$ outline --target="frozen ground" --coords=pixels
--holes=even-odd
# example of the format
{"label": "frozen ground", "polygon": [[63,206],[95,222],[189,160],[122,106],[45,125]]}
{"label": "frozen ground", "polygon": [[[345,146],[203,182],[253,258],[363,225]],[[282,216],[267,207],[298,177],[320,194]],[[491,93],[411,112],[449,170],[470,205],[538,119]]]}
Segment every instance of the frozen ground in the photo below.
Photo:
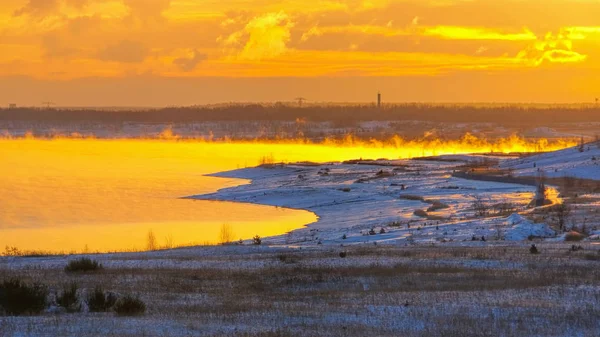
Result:
{"label": "frozen ground", "polygon": [[559,151],[551,152],[535,156],[506,161],[500,165],[501,168],[513,170],[515,175],[522,176],[535,176],[542,173],[548,177],[556,178],[565,177],[572,177],[586,179],[600,180],[600,141],[593,143],[589,143],[579,147],[570,148]]}
{"label": "frozen ground", "polygon": [[[283,236],[268,239],[269,244],[291,244],[301,246],[319,244],[355,244],[369,242],[396,244],[409,244],[417,241],[422,243],[469,242],[475,240],[504,240],[506,232],[512,229],[505,218],[514,212],[523,211],[532,200],[535,190],[534,186],[468,180],[451,177],[453,173],[471,162],[484,160],[479,156],[445,156],[439,160],[359,161],[349,163],[270,165],[215,174],[219,177],[251,179],[253,184],[226,189],[213,194],[191,197],[202,199],[256,203],[311,211],[318,215],[319,221]],[[486,205],[488,217],[477,216],[474,206],[476,200]],[[524,238],[541,232],[533,228]],[[520,231],[527,231],[531,228],[521,226]]]}
{"label": "frozen ground", "polygon": [[92,273],[68,274],[63,269],[67,262],[77,257],[0,258],[0,273],[5,277],[18,277],[26,281],[42,281],[52,292],[60,292],[64,284],[75,282],[79,285],[78,295],[81,301],[97,285],[118,295],[131,294],[139,296],[147,305],[147,313],[138,317],[119,317],[112,313],[93,313],[83,312],[68,314],[54,309],[33,317],[0,317],[0,336],[148,336],[452,336],[595,336],[600,327],[597,318],[600,314],[600,273],[597,267],[600,256],[597,245],[582,243],[582,249],[572,253],[567,243],[539,243],[539,254],[530,254],[528,245],[504,242],[470,247],[415,245],[408,247],[393,245],[372,245],[345,247],[321,246],[298,248],[255,246],[201,247],[160,252],[90,256],[104,265],[104,270]]}
{"label": "frozen ground", "polygon": [[[267,239],[269,244],[307,246],[324,244],[347,245],[364,243],[411,244],[415,242],[433,244],[454,242],[464,244],[475,241],[497,241],[554,238],[557,234],[557,220],[550,205],[536,209],[530,206],[537,187],[531,185],[475,180],[467,174],[465,179],[455,177],[453,173],[470,172],[494,172],[502,181],[502,176],[535,178],[543,172],[548,178],[572,177],[577,179],[600,180],[600,150],[597,143],[589,143],[584,146],[527,157],[516,157],[480,155],[450,155],[418,160],[384,160],[318,164],[313,163],[275,164],[220,173],[213,175],[219,177],[250,179],[251,184],[221,190],[213,194],[194,196],[190,198],[254,203],[312,211],[320,218],[317,222],[282,236]],[[580,229],[582,225],[586,232],[600,228],[600,220],[597,216],[600,202],[598,193],[583,194],[578,190],[566,201],[573,209],[567,227]],[[547,197],[556,204],[563,202],[556,187],[548,186]]]}

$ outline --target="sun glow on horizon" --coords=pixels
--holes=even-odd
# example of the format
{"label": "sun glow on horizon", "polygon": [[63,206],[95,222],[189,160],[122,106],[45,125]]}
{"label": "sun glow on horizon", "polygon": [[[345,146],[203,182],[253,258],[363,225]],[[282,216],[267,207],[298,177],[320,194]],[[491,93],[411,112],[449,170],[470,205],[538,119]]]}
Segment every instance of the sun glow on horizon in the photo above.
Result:
{"label": "sun glow on horizon", "polygon": [[[518,1],[462,0],[308,1],[223,0],[219,2],[159,0],[90,0],[84,1],[62,0],[43,1],[6,0],[0,6],[0,83],[22,77],[30,79],[39,95],[52,90],[51,83],[62,83],[74,90],[101,90],[96,84],[105,79],[142,80],[147,76],[157,81],[155,94],[162,97],[161,102],[175,103],[172,97],[182,91],[172,87],[173,79],[208,79],[209,83],[216,82],[210,78],[248,79],[248,91],[256,95],[270,90],[270,101],[294,96],[297,88],[287,87],[287,93],[278,92],[276,85],[262,82],[262,78],[335,78],[339,84],[346,78],[393,78],[402,87],[415,80],[429,84],[410,95],[432,100],[487,101],[524,101],[520,93],[526,87],[531,101],[588,101],[599,94],[592,89],[600,82],[600,30],[595,13],[600,12],[600,2],[589,0]],[[351,99],[354,94],[332,87],[327,94],[332,100],[341,101]],[[466,89],[459,99],[441,89],[451,83],[458,83]],[[107,100],[123,100],[123,93],[111,92],[102,87]],[[235,88],[223,101],[240,99],[244,94]],[[0,100],[13,101],[15,97],[0,92]],[[410,100],[410,96],[398,92],[398,101]],[[487,95],[477,92],[479,87],[487,88]],[[142,88],[144,83],[136,82],[134,87]],[[432,93],[425,90],[439,84]],[[363,90],[372,85],[359,83]],[[182,83],[189,90],[194,86]],[[201,100],[210,101],[208,95]]]}

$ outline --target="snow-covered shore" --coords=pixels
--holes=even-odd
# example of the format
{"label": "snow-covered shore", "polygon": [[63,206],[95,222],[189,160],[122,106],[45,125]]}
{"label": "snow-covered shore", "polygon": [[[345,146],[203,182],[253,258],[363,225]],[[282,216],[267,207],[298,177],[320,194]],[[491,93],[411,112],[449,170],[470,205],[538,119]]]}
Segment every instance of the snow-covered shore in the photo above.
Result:
{"label": "snow-covered shore", "polygon": [[594,180],[600,180],[600,142],[595,142],[576,147],[568,148],[563,150],[545,153],[540,155],[504,161],[500,166],[501,168],[513,170],[516,176],[535,176],[542,173],[548,177],[554,178],[569,177]]}
{"label": "snow-covered shore", "polygon": [[437,160],[357,161],[349,163],[269,165],[220,173],[213,175],[219,177],[250,179],[251,184],[221,190],[213,194],[193,196],[189,198],[255,203],[311,211],[320,219],[304,228],[279,237],[269,238],[269,243],[302,245],[325,244],[345,244],[369,242],[397,243],[414,241],[443,242],[472,241],[473,237],[489,239],[493,237],[503,239],[506,226],[497,227],[505,222],[504,217],[492,217],[485,219],[475,219],[473,205],[476,200],[484,201],[490,208],[506,206],[516,211],[523,209],[533,198],[535,187],[522,185],[468,180],[452,177],[453,171],[473,160],[482,160],[478,157],[459,156]]}
{"label": "snow-covered shore", "polygon": [[[546,224],[536,224],[523,218],[516,222],[510,214],[530,211],[527,207],[533,199],[536,187],[529,185],[457,178],[452,174],[459,171],[464,172],[483,163],[495,162],[500,169],[511,172],[516,177],[535,177],[538,172],[546,172],[551,177],[557,176],[558,172],[582,179],[600,179],[596,158],[600,158],[598,143],[585,145],[583,152],[575,148],[523,158],[500,156],[464,155],[444,156],[422,160],[398,160],[356,161],[320,164],[312,163],[275,164],[214,174],[215,177],[237,178],[251,180],[251,184],[224,189],[212,194],[192,196],[188,198],[208,200],[220,200],[260,204],[311,211],[317,215],[319,220],[291,233],[267,239],[270,244],[300,245],[329,244],[344,245],[369,242],[392,243],[432,243],[463,242],[478,240],[521,240],[533,237],[551,237],[553,232]],[[556,197],[559,193],[551,187],[550,193]],[[477,210],[477,203],[484,205],[484,210]],[[476,216],[482,211],[488,213],[483,217]],[[532,171],[533,162],[537,168]]]}

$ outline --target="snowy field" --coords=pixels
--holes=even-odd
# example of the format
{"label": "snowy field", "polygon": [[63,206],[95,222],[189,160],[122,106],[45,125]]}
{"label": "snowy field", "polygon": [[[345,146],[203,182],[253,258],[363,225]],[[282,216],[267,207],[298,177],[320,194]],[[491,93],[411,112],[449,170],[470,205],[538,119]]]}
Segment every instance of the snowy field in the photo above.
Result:
{"label": "snowy field", "polygon": [[595,142],[576,147],[525,158],[507,161],[503,163],[499,166],[505,169],[514,170],[515,174],[521,176],[533,176],[542,173],[549,177],[557,178],[564,177],[572,177],[586,179],[600,180],[600,142]]}
{"label": "snowy field", "polygon": [[64,284],[76,281],[82,298],[98,285],[117,294],[135,294],[147,304],[146,315],[135,317],[120,317],[112,313],[88,313],[84,303],[82,312],[68,314],[53,306],[44,313],[33,317],[0,317],[0,336],[11,336],[457,336],[595,336],[600,327],[600,279],[598,246],[582,243],[583,250],[571,253],[569,244],[538,243],[539,254],[530,254],[528,245],[507,243],[472,247],[415,245],[408,247],[393,245],[371,245],[347,247],[323,246],[296,248],[257,246],[237,246],[182,249],[164,252],[92,256],[104,265],[104,269],[94,273],[69,274],[62,271],[67,262],[76,257],[0,258],[0,271],[3,276],[41,281],[49,286],[51,292],[60,292]]}

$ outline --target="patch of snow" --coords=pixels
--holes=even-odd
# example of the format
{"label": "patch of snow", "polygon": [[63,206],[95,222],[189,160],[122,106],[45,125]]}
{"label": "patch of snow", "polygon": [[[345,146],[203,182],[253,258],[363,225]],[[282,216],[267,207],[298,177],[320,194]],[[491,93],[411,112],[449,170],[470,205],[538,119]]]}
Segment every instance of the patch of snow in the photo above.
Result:
{"label": "patch of snow", "polygon": [[548,226],[549,225],[543,224],[535,224],[518,214],[513,214],[506,219],[506,224],[511,227],[506,231],[505,236],[505,240],[512,241],[522,241],[527,240],[530,236],[537,237],[545,238],[554,237],[557,233]]}
{"label": "patch of snow", "polygon": [[552,178],[571,177],[586,179],[600,180],[600,142],[585,144],[582,149],[579,146],[558,151],[546,153],[529,157],[505,161],[499,165],[501,168],[513,170],[513,174],[517,176],[527,176],[534,177],[543,172],[547,176]]}

